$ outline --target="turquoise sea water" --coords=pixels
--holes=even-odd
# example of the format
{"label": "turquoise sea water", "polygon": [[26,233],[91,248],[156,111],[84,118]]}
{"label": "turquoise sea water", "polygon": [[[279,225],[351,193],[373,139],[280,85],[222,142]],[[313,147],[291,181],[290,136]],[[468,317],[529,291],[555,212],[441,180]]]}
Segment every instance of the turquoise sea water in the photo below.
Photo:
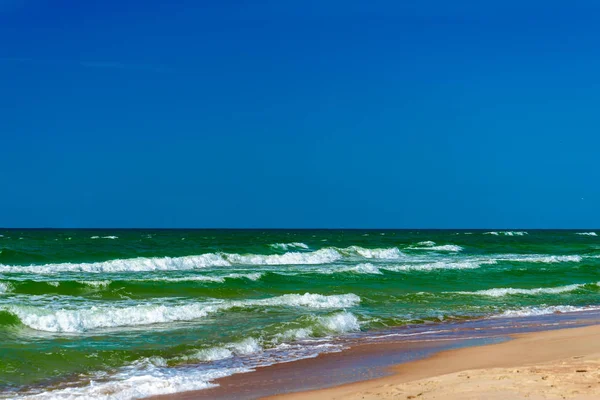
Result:
{"label": "turquoise sea water", "polygon": [[441,321],[481,318],[516,317],[580,311],[600,308],[600,238],[592,231],[487,231],[299,230],[0,230],[0,395],[5,397],[68,398],[107,398],[126,399],[209,387],[215,378],[249,370],[254,367],[314,356],[322,352],[342,350],[345,338],[366,340],[394,327],[417,325],[433,331]]}

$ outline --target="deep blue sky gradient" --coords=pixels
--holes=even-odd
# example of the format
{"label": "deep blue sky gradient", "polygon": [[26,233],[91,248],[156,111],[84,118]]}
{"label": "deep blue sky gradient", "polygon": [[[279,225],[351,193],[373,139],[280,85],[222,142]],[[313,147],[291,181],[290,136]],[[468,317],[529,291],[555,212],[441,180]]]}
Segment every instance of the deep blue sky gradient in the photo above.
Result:
{"label": "deep blue sky gradient", "polygon": [[0,0],[0,227],[177,227],[482,228],[490,227],[563,228],[600,227],[600,3],[595,1],[328,1],[102,1]]}

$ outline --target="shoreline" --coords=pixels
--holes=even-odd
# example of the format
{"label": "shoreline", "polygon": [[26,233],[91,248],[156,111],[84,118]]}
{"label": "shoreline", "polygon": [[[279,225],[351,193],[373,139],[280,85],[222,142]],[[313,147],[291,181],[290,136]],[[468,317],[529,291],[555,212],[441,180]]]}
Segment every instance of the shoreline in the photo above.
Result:
{"label": "shoreline", "polygon": [[526,398],[530,399],[565,398],[590,399],[600,398],[600,325],[510,335],[512,340],[500,343],[443,351],[427,358],[391,367],[393,374],[389,376],[322,389],[269,396],[265,400],[343,399],[347,400],[358,399],[418,398],[423,399],[479,399]]}
{"label": "shoreline", "polygon": [[[405,339],[373,343],[357,343],[342,352],[322,354],[316,357],[257,368],[251,372],[224,377],[215,381],[219,386],[208,389],[149,397],[155,400],[225,399],[251,399],[262,398],[291,400],[302,399],[329,399],[348,396],[353,393],[365,391],[371,393],[381,385],[395,385],[470,369],[503,368],[536,362],[541,363],[559,359],[561,355],[568,357],[573,353],[591,354],[598,351],[600,357],[600,342],[596,347],[588,338],[589,334],[581,334],[576,332],[593,332],[592,336],[600,339],[600,316],[596,313],[576,316],[564,314],[534,319],[525,324],[521,318],[506,321],[508,331],[496,331],[497,327],[488,327],[487,332],[482,328],[459,330],[451,337],[430,339]],[[545,347],[548,341],[555,340],[566,342],[576,337],[585,339],[575,346],[565,345],[560,348],[563,353],[542,351],[539,347]],[[530,358],[524,358],[522,354],[529,354],[529,348],[523,348],[522,343],[535,344],[536,350]],[[482,363],[468,363],[472,357],[486,361]],[[510,357],[501,356],[507,350],[512,352]],[[390,398],[384,395],[373,399]],[[516,353],[509,349],[519,348]]]}

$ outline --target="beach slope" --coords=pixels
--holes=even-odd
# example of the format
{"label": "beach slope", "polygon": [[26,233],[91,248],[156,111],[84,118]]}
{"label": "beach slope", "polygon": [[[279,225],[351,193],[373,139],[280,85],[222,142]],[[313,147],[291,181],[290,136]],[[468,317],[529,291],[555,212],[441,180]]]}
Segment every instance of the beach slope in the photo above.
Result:
{"label": "beach slope", "polygon": [[497,344],[446,351],[425,359],[404,364],[393,367],[393,375],[382,378],[318,390],[274,396],[271,400],[310,400],[341,399],[345,400],[394,399],[567,399],[600,399],[600,325],[514,335],[514,340]]}

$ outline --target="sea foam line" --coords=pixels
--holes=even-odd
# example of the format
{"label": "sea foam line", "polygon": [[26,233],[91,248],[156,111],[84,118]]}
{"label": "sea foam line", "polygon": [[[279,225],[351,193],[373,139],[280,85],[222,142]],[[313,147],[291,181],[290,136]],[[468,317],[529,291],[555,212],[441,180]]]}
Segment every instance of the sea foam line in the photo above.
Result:
{"label": "sea foam line", "polygon": [[287,250],[290,248],[296,248],[307,249],[310,247],[304,243],[298,242],[294,242],[292,243],[278,243],[270,244],[269,246],[273,248],[283,250]]}
{"label": "sea foam line", "polygon": [[303,307],[321,309],[349,308],[358,305],[361,301],[360,297],[354,294],[334,295],[327,296],[318,294],[305,293],[304,295],[294,294],[288,294],[272,298],[230,301],[217,300],[209,302],[173,305],[153,304],[143,304],[122,307],[116,306],[93,306],[88,308],[49,310],[45,308],[17,305],[0,306],[0,308],[16,315],[24,325],[36,330],[52,332],[65,332],[78,333],[99,329],[124,327],[197,320],[211,314],[228,310],[234,308],[242,308],[259,306],[264,307]]}
{"label": "sea foam line", "polygon": [[398,259],[404,257],[398,248],[376,249],[368,249],[356,246],[351,246],[347,248],[325,248],[310,252],[289,252],[282,254],[263,255],[259,254],[211,253],[193,256],[120,259],[91,263],[60,263],[40,265],[21,266],[0,264],[0,273],[25,273],[52,274],[64,272],[76,272],[99,273],[153,271],[182,270],[190,270],[211,267],[223,267],[237,265],[308,265],[329,264],[344,259]]}
{"label": "sea foam line", "polygon": [[423,241],[425,242],[420,242],[415,246],[410,246],[406,249],[415,250],[441,251],[459,252],[464,249],[460,246],[452,244],[444,245],[436,245],[436,243],[432,241]]}
{"label": "sea foam line", "polygon": [[494,231],[490,231],[492,232],[486,232],[482,234],[488,235],[492,235],[497,236],[501,235],[508,236],[521,236],[528,235],[528,232],[522,231],[498,231],[500,232]]}
{"label": "sea foam line", "polygon": [[585,284],[573,284],[569,285],[557,287],[527,289],[515,288],[493,288],[484,290],[468,292],[470,291],[446,292],[444,293],[453,293],[467,295],[485,296],[494,297],[501,297],[509,295],[528,295],[551,294],[555,294],[575,291],[585,286]]}
{"label": "sea foam line", "polygon": [[521,317],[545,315],[560,313],[568,313],[590,311],[596,311],[600,310],[600,306],[581,306],[561,305],[556,306],[531,306],[505,311],[503,313],[492,316],[493,318],[508,317]]}
{"label": "sea foam line", "polygon": [[587,236],[591,236],[595,237],[598,236],[596,232],[578,232],[574,234],[578,235]]}

